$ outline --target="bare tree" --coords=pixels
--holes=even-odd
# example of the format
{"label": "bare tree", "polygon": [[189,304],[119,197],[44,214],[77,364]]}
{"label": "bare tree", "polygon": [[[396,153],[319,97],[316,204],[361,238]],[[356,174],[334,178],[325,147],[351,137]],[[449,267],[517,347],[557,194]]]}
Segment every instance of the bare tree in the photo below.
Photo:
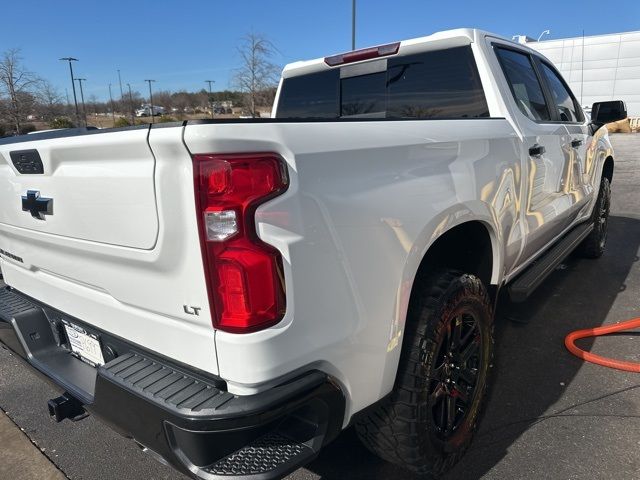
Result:
{"label": "bare tree", "polygon": [[275,86],[278,80],[279,67],[270,61],[276,51],[274,45],[263,35],[249,32],[243,39],[238,51],[240,55],[242,64],[235,72],[234,81],[238,89],[244,93],[246,98],[246,106],[253,117],[259,116],[257,109],[264,92]]}
{"label": "bare tree", "polygon": [[0,61],[0,89],[4,94],[8,96],[7,114],[15,128],[17,133],[21,133],[21,125],[32,107],[34,98],[32,93],[38,82],[37,76],[23,67],[19,49],[9,49],[3,53],[2,59]]}
{"label": "bare tree", "polygon": [[173,101],[172,97],[171,92],[167,91],[159,91],[157,92],[153,92],[154,101],[154,105],[161,106],[165,108],[166,113],[170,112],[173,105]]}
{"label": "bare tree", "polygon": [[190,94],[184,91],[179,91],[181,92],[176,92],[172,94],[172,103],[178,110],[177,114],[181,117],[183,116],[186,110],[189,105],[189,96]]}
{"label": "bare tree", "polygon": [[129,96],[129,92],[126,93],[125,97],[124,97],[127,103],[128,107],[130,102],[132,104],[135,110],[136,109],[146,102],[145,98],[143,97],[142,93],[134,89],[131,93],[131,97]]}
{"label": "bare tree", "polygon": [[197,103],[197,108],[204,112],[208,111],[211,106],[211,99],[209,95],[208,91],[203,88],[199,91],[194,93],[193,96],[194,103]]}
{"label": "bare tree", "polygon": [[37,99],[38,103],[37,108],[39,114],[45,121],[50,122],[55,118],[63,115],[65,108],[62,102],[62,96],[58,90],[47,80],[44,79],[39,82],[37,90]]}

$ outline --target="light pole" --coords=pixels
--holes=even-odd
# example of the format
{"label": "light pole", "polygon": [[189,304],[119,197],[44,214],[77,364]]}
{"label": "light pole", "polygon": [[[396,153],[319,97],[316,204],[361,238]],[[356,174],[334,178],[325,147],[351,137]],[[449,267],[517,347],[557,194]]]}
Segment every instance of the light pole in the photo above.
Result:
{"label": "light pole", "polygon": [[79,84],[80,88],[81,96],[82,108],[84,119],[84,126],[87,127],[87,117],[84,98],[82,82],[87,80],[85,79],[87,78],[78,78],[74,79],[77,80]]}
{"label": "light pole", "polygon": [[143,81],[148,82],[149,88],[150,102],[150,106],[152,119],[152,123],[155,123],[155,118],[153,106],[152,88],[151,84],[157,80],[150,79],[146,79]]}
{"label": "light pole", "polygon": [[539,36],[537,40],[538,41],[540,41],[544,35],[548,35],[550,34],[550,30],[546,30],[542,32]]}
{"label": "light pole", "polygon": [[356,0],[352,0],[352,50],[356,50]]}
{"label": "light pole", "polygon": [[74,76],[72,66],[72,62],[79,60],[72,57],[65,57],[60,59],[62,61],[68,61],[69,65],[71,78],[72,82],[75,110],[76,124],[79,124],[80,122],[78,107],[75,85]]}
{"label": "light pole", "polygon": [[122,99],[123,97],[123,90],[121,76],[120,69],[118,69],[117,72],[118,72],[119,84],[121,96],[120,98]]}
{"label": "light pole", "polygon": [[214,116],[214,111],[212,95],[212,90],[211,86],[213,82],[214,83],[216,82],[213,80],[205,80],[205,83],[208,83],[209,89],[209,99],[211,106],[211,117],[213,120]]}
{"label": "light pole", "polygon": [[131,114],[131,125],[135,125],[135,121],[133,104],[133,100],[132,96],[131,87],[129,83],[127,83],[128,90],[129,94],[129,99]]}
{"label": "light pole", "polygon": [[112,95],[111,84],[109,84],[109,94],[110,100],[111,110],[113,122],[114,129],[116,124],[115,121],[115,116],[114,105]]}

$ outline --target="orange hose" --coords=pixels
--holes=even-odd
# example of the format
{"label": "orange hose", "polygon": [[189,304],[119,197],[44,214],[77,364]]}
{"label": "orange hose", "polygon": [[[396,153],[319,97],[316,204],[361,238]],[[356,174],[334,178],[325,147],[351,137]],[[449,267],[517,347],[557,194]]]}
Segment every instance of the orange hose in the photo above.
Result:
{"label": "orange hose", "polygon": [[582,338],[606,335],[611,333],[624,331],[629,329],[640,328],[640,317],[612,325],[575,331],[567,335],[564,342],[567,349],[574,355],[586,361],[607,367],[621,370],[640,373],[640,363],[611,359],[587,352],[579,348],[575,345],[575,341]]}

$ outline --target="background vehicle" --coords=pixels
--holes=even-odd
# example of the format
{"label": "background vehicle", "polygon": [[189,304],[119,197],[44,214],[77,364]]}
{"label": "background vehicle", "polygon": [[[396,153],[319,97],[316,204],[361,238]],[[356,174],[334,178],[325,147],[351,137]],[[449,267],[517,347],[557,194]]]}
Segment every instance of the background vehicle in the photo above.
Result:
{"label": "background vehicle", "polygon": [[[485,396],[492,356],[494,304],[503,286],[515,301],[525,299],[569,252],[578,247],[586,257],[599,257],[605,247],[613,152],[597,113],[591,125],[557,71],[535,51],[478,30],[455,30],[426,37],[290,65],[284,68],[272,119],[190,121],[181,126],[154,126],[107,132],[56,132],[0,141],[0,215],[0,256],[8,289],[0,293],[0,339],[68,392],[49,403],[51,415],[63,420],[86,408],[192,477],[233,474],[275,479],[310,460],[347,425],[354,423],[365,444],[382,457],[423,473],[442,473],[454,463],[470,443]],[[625,115],[621,105],[604,107],[610,117]]]}
{"label": "background vehicle", "polygon": [[[135,113],[137,117],[144,117],[152,115],[152,109],[150,105],[144,105],[139,109]],[[153,108],[153,115],[158,116],[165,114],[165,109],[163,107],[154,105]]]}

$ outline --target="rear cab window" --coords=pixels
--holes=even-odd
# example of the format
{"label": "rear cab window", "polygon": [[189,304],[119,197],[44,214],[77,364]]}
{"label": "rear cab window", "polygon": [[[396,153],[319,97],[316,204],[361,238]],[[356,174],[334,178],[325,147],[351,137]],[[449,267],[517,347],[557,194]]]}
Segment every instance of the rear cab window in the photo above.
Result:
{"label": "rear cab window", "polygon": [[284,79],[277,108],[276,118],[307,119],[370,118],[387,119],[441,119],[484,118],[489,117],[489,111],[471,47],[464,46],[385,59],[386,67],[372,73],[351,76],[343,74],[353,65],[348,65],[305,75]]}
{"label": "rear cab window", "polygon": [[284,80],[277,110],[277,117],[294,118],[335,118],[337,113],[339,86],[339,70],[329,70],[307,75],[294,77]]}

